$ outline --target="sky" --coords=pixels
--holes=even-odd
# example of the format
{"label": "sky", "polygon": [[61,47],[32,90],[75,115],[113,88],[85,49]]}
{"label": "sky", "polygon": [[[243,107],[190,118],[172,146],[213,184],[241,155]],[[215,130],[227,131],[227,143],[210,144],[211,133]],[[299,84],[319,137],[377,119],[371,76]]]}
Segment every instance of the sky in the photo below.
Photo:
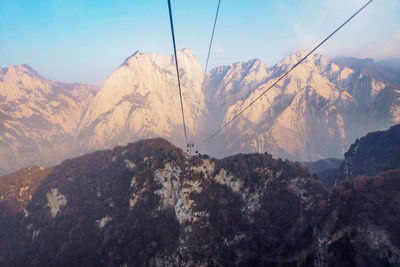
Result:
{"label": "sky", "polygon": [[[128,57],[138,50],[142,52],[155,52],[169,55],[173,53],[168,11],[167,0],[132,0],[126,1],[90,0],[0,0],[0,68],[21,64],[28,64],[43,76],[49,79],[65,82],[77,82],[101,86],[107,77]],[[364,4],[367,0],[282,0],[278,1],[256,0],[221,0],[221,4],[209,69],[213,67],[259,58],[268,66],[272,66],[286,56],[299,50],[310,50],[334,30]],[[331,58],[338,56],[351,56],[378,60],[396,58],[400,58],[400,0],[374,0],[371,4],[316,52]],[[200,64],[204,67],[214,18],[218,0],[171,0],[177,45],[178,49],[189,48],[193,50]]]}

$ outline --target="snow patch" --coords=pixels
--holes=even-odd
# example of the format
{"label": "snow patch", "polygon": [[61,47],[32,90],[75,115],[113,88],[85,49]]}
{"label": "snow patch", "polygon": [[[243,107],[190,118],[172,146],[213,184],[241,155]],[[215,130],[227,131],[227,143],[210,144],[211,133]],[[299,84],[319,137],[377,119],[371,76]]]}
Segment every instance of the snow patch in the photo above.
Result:
{"label": "snow patch", "polygon": [[[161,209],[165,209],[169,207],[174,207],[176,217],[180,224],[188,222],[194,222],[198,221],[200,217],[209,216],[200,212],[193,212],[192,207],[194,201],[189,197],[193,193],[200,193],[202,190],[201,182],[198,180],[190,180],[188,179],[182,180],[180,176],[181,172],[180,168],[174,163],[165,163],[165,168],[156,171],[154,176],[156,181],[161,184],[161,189],[155,192],[161,197]],[[206,170],[210,171],[214,168],[212,163],[211,165],[209,161],[202,165],[202,167],[197,171]]]}
{"label": "snow patch", "polygon": [[208,159],[203,159],[202,161],[202,165],[198,166],[192,166],[191,168],[194,172],[198,173],[203,172],[204,175],[208,177],[209,177],[209,175],[213,173],[215,169],[215,163],[211,161]]}
{"label": "snow patch", "polygon": [[143,187],[143,189],[141,191],[136,194],[137,193],[133,193],[132,196],[132,197],[129,201],[129,206],[131,210],[132,210],[140,198],[143,192],[145,191]]}
{"label": "snow patch", "polygon": [[230,246],[240,243],[238,242],[242,242],[240,241],[246,237],[246,235],[244,234],[237,234],[239,235],[235,235],[233,239],[229,239],[226,237],[225,236],[222,240],[223,242],[226,246]]}
{"label": "snow patch", "polygon": [[313,202],[311,196],[307,194],[307,190],[304,188],[306,184],[306,180],[305,179],[296,177],[295,179],[290,180],[289,184],[287,185],[287,189],[294,194],[299,197],[301,202],[304,206],[303,207],[304,210],[311,210],[312,208]]}
{"label": "snow patch", "polygon": [[131,180],[130,187],[132,188],[136,188],[136,180],[134,175]]}
{"label": "snow patch", "polygon": [[132,210],[138,201],[141,197],[141,196],[145,191],[148,184],[148,181],[145,182],[141,190],[137,192],[134,190],[138,190],[138,184],[136,180],[135,176],[133,176],[131,181],[130,186],[133,190],[132,196],[129,201],[129,206],[130,210]]}
{"label": "snow patch", "polygon": [[105,215],[107,216],[100,218],[102,219],[96,220],[96,224],[99,229],[101,229],[105,227],[108,223],[112,221],[112,219],[109,215]]}
{"label": "snow patch", "polygon": [[154,179],[161,184],[162,188],[154,192],[161,197],[162,205],[162,210],[175,205],[178,198],[178,191],[180,187],[180,179],[181,169],[173,163],[168,162],[165,165],[164,169],[156,170],[154,175]]}
{"label": "snow patch", "polygon": [[129,205],[130,209],[133,209],[137,202],[139,198],[139,197],[134,195],[133,198],[132,197],[129,201]]}
{"label": "snow patch", "polygon": [[239,192],[241,187],[243,186],[243,182],[240,180],[227,173],[228,172],[224,169],[222,167],[220,171],[215,177],[215,181],[220,184],[223,185],[225,185],[231,188],[233,192]]}
{"label": "snow patch", "polygon": [[124,163],[126,167],[126,168],[131,169],[135,168],[136,167],[135,163],[127,159],[123,161],[125,162]]}
{"label": "snow patch", "polygon": [[26,187],[21,187],[19,191],[19,196],[21,196],[25,193],[24,192],[29,190],[29,186],[24,186]]}
{"label": "snow patch", "polygon": [[49,191],[46,195],[48,201],[47,205],[50,209],[51,214],[53,218],[56,217],[56,216],[60,210],[61,206],[66,206],[67,202],[67,200],[65,196],[59,193],[57,188],[52,188],[51,187],[50,192]]}
{"label": "snow patch", "polygon": [[39,228],[38,230],[33,231],[32,238],[32,240],[34,240],[39,236],[40,232]]}
{"label": "snow patch", "polygon": [[[242,214],[248,219],[251,223],[255,221],[254,213],[260,209],[261,200],[264,196],[268,185],[271,179],[263,179],[255,186],[254,191],[250,192],[249,188],[245,188],[241,195],[241,197],[245,204],[241,209]],[[275,177],[280,177],[280,172],[275,173],[267,168],[260,168],[256,170],[259,172],[265,172],[270,178]]]}
{"label": "snow patch", "polygon": [[192,193],[200,193],[202,190],[201,183],[200,181],[196,181],[186,180],[188,181],[184,181],[184,183],[181,188],[178,195],[179,198],[175,206],[175,213],[178,220],[181,224],[187,222],[193,222],[194,220],[194,215],[192,212],[192,205],[194,202],[190,197],[191,192]]}
{"label": "snow patch", "polygon": [[24,209],[23,207],[24,217],[28,217],[30,215],[29,211],[25,208]]}

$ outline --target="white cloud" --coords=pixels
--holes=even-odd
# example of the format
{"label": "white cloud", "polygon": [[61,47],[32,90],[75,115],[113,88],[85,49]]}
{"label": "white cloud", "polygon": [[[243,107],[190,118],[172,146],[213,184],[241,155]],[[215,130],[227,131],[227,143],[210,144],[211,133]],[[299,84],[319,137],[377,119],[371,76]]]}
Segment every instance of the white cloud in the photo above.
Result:
{"label": "white cloud", "polygon": [[[387,0],[384,6],[373,2],[354,19],[317,50],[317,53],[330,57],[343,56],[366,57],[378,59],[393,58],[400,58],[400,31],[396,25],[400,24],[398,13],[400,9],[400,2],[397,0]],[[305,20],[291,23],[295,38],[291,53],[301,49],[310,50],[352,14],[367,2],[367,0],[324,0],[318,16],[309,21]]]}
{"label": "white cloud", "polygon": [[322,47],[319,52],[329,57],[344,56],[350,56],[364,58],[384,59],[395,58],[400,58],[400,30],[395,32],[388,38],[374,42],[355,45],[348,44],[346,45],[341,44],[338,42],[333,41],[331,45],[327,45],[327,47]]}

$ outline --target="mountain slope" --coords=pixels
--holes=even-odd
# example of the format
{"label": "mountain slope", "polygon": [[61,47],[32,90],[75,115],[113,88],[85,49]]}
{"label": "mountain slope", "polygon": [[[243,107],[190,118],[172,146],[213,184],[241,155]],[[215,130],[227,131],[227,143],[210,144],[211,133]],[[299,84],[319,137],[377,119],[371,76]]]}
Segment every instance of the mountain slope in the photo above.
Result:
{"label": "mountain slope", "polygon": [[378,266],[399,264],[400,240],[397,234],[399,223],[398,215],[400,204],[400,170],[383,173],[376,177],[363,177],[350,181],[346,181],[331,191],[312,176],[306,169],[297,163],[273,159],[269,154],[240,154],[219,160],[207,156],[189,157],[180,150],[161,138],[141,141],[111,150],[99,151],[66,161],[52,170],[41,183],[26,208],[25,215],[20,215],[15,232],[6,238],[0,236],[0,262],[2,266],[52,266],[57,265],[80,266],[106,265],[151,266],[169,265],[182,266],[212,265],[221,266],[273,266],[281,264],[287,266],[335,266],[339,264],[347,266],[364,266],[369,263]]}
{"label": "mountain slope", "polygon": [[[41,183],[47,176],[50,173],[51,169],[36,166],[32,166],[8,175],[0,177],[0,239],[5,240],[13,237],[19,226],[22,217],[27,214],[26,208]],[[0,241],[0,250],[4,249],[1,245]]]}
{"label": "mountain slope", "polygon": [[[384,129],[400,121],[398,114],[400,94],[399,85],[386,79],[376,78],[382,74],[378,72],[372,75],[344,66],[339,66],[321,55],[313,54],[273,88],[249,109],[239,117],[222,133],[222,137],[214,142],[209,148],[218,155],[241,152],[266,151],[276,156],[299,160],[313,160],[330,157],[341,157],[347,147],[359,136],[373,130]],[[265,75],[262,82],[257,84],[247,98],[241,99],[227,108],[223,122],[227,122],[263,92],[281,75],[289,69],[304,56],[306,52],[302,51],[286,58],[271,68],[264,69]],[[218,77],[223,81],[231,77]],[[221,94],[215,92],[216,97]],[[212,150],[213,146],[218,149]]]}
{"label": "mountain slope", "polygon": [[[111,74],[91,103],[85,115],[79,130],[79,138],[81,146],[87,146],[88,150],[111,147],[124,144],[138,139],[161,136],[181,146],[185,146],[183,136],[183,129],[175,67],[172,56],[165,56],[152,53],[144,54],[138,51],[130,57],[117,69]],[[197,105],[203,74],[201,68],[195,59],[193,52],[187,49],[178,52],[186,124],[189,134],[193,135],[194,109]],[[204,102],[199,106],[204,109]]]}
{"label": "mountain slope", "polygon": [[366,175],[371,176],[376,175],[380,172],[392,169],[400,168],[400,124],[398,124],[385,131],[372,132],[361,138],[356,140],[354,144],[353,143],[345,154],[345,158],[338,170],[338,180],[351,179],[359,175]]}
{"label": "mountain slope", "polygon": [[91,86],[76,84],[68,84],[47,80],[27,65],[13,66],[2,70],[0,77],[0,173],[9,172],[18,168],[34,164],[49,165],[57,164],[63,159],[76,154],[74,146],[74,139],[83,113],[98,88]]}
{"label": "mountain slope", "polygon": [[400,124],[398,124],[384,131],[371,132],[357,140],[352,144],[344,155],[345,156],[344,160],[332,159],[326,159],[312,162],[301,163],[306,166],[322,180],[328,186],[333,187],[340,182],[344,180],[351,180],[358,176],[376,176],[381,172],[400,168]]}
{"label": "mountain slope", "polygon": [[[345,58],[330,60],[320,54],[313,54],[219,134],[208,142],[203,143],[204,138],[227,122],[263,92],[277,79],[305,55],[305,51],[290,55],[274,66],[268,68],[258,59],[233,64],[216,68],[209,72],[204,83],[204,93],[200,99],[200,90],[203,80],[203,73],[191,50],[184,49],[178,52],[185,116],[189,140],[204,153],[222,157],[240,152],[267,152],[279,157],[302,161],[310,161],[331,157],[340,158],[354,140],[370,131],[382,130],[400,122],[400,89],[398,73],[395,68],[367,59]],[[181,147],[185,147],[179,97],[173,57],[151,53],[142,53],[137,51],[110,75],[98,93],[94,87],[81,85],[69,85],[47,80],[27,66],[17,66],[0,70],[0,174],[33,164],[48,166],[59,163],[63,159],[98,149],[109,148],[144,138],[163,137]],[[196,127],[194,123],[198,105],[199,115]]]}

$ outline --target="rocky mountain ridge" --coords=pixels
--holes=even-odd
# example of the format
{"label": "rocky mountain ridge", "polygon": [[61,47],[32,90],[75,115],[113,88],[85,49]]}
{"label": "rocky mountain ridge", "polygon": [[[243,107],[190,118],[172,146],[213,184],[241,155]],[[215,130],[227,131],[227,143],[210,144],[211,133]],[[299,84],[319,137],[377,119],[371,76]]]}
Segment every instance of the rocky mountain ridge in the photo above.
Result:
{"label": "rocky mountain ridge", "polygon": [[[215,68],[209,72],[204,83],[204,94],[199,93],[203,80],[203,73],[192,51],[185,49],[178,52],[185,114],[189,138],[201,152],[221,157],[240,152],[268,152],[277,157],[303,161],[308,161],[332,157],[340,158],[354,140],[370,131],[383,130],[400,122],[400,87],[398,83],[398,74],[393,67],[386,67],[371,60],[344,58],[331,60],[319,54],[313,54],[303,63],[216,137],[202,145],[198,146],[207,136],[234,116],[303,56],[305,51],[290,55],[274,66],[268,67],[260,60],[256,59]],[[0,77],[0,128],[5,130],[0,132],[0,173],[5,173],[32,164],[51,166],[66,158],[98,149],[105,149],[144,138],[163,137],[181,147],[185,147],[173,57],[137,51],[109,76],[100,90],[89,86],[63,84],[46,80],[27,66],[17,66],[1,70]],[[197,106],[199,106],[199,114],[196,127],[195,122]]]}
{"label": "rocky mountain ridge", "polygon": [[[185,266],[211,265],[216,266],[274,266],[278,265],[289,266],[364,266],[368,265],[383,266],[400,264],[399,218],[400,196],[400,170],[392,170],[370,177],[364,175],[343,182],[333,189],[329,189],[298,163],[277,160],[268,154],[240,154],[218,160],[205,155],[190,157],[163,139],[144,140],[125,146],[96,152],[65,161],[51,170],[36,189],[24,210],[17,210],[16,227],[0,237],[0,263],[4,266],[44,266],[65,265],[72,266],[93,265],[162,266],[166,265]],[[2,217],[0,223],[1,228],[8,218]]]}
{"label": "rocky mountain ridge", "polygon": [[[179,107],[180,105],[177,88],[176,72],[173,57],[150,53],[145,54],[137,51],[108,77],[101,89],[90,104],[84,116],[78,132],[78,138],[80,146],[87,146],[87,151],[103,148],[108,148],[144,138],[159,137],[167,138],[181,147],[185,146],[182,136],[182,119]],[[185,116],[189,133],[193,135],[194,113],[189,112],[197,105],[203,74],[200,66],[195,59],[192,51],[187,49],[178,52],[182,89],[183,93]],[[203,109],[204,104],[200,104]]]}
{"label": "rocky mountain ridge", "polygon": [[27,65],[11,66],[6,69],[2,69],[0,76],[0,174],[34,164],[50,166],[57,164],[67,157],[76,155],[85,151],[76,151],[74,144],[76,134],[83,115],[91,99],[99,89],[93,86],[77,84],[68,84],[47,80]]}
{"label": "rocky mountain ridge", "polygon": [[[364,72],[352,69],[344,65],[340,66],[320,55],[314,54],[294,70],[284,79],[273,88],[257,103],[232,123],[229,130],[223,132],[220,140],[233,140],[224,142],[216,141],[213,145],[223,144],[224,150],[232,153],[258,151],[267,151],[276,156],[299,160],[314,160],[331,157],[341,157],[347,148],[354,140],[370,131],[386,129],[399,121],[398,113],[399,107],[399,85],[379,78]],[[264,91],[280,76],[304,56],[306,52],[302,51],[286,58],[265,72],[270,74],[265,76],[261,84],[252,89],[252,94],[242,101],[238,101],[227,109],[224,121],[228,121]]]}

